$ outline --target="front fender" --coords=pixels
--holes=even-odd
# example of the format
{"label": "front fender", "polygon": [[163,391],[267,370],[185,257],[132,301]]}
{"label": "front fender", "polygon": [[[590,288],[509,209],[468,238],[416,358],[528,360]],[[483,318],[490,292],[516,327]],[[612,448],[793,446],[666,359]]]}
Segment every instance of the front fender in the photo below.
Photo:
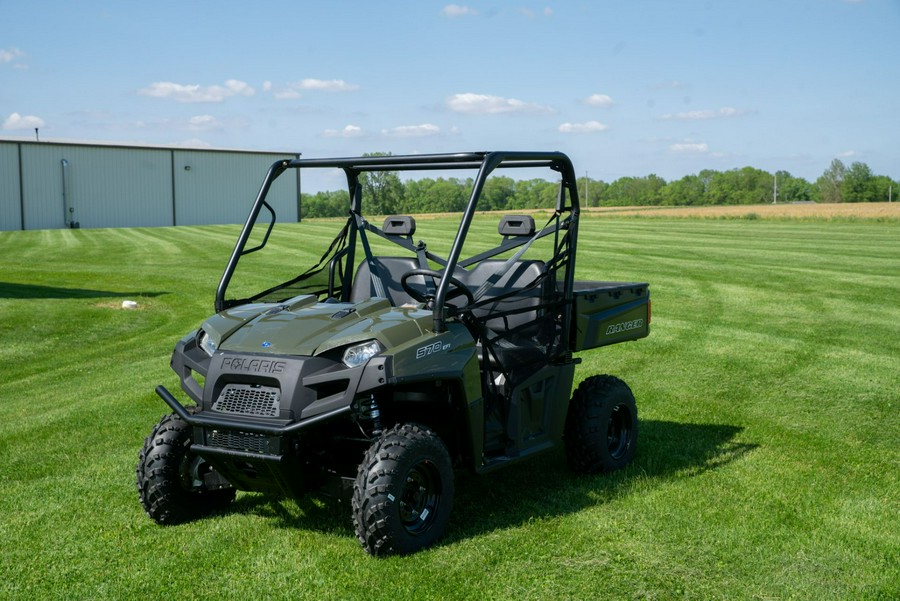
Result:
{"label": "front fender", "polygon": [[470,468],[474,469],[481,459],[484,441],[484,400],[482,396],[481,377],[475,341],[466,327],[458,323],[451,323],[445,332],[422,337],[396,348],[392,358],[392,377],[388,383],[396,385],[420,382],[432,382],[440,380],[457,384],[455,388],[459,393],[453,397],[454,412],[464,423],[458,424],[457,432],[467,434],[460,439]]}
{"label": "front fender", "polygon": [[[407,383],[425,380],[458,379],[466,377],[466,367],[475,355],[475,342],[468,330],[460,324],[452,324],[449,329],[441,333],[429,333],[411,340],[393,349],[393,383]],[[476,396],[480,396],[479,377],[474,377]]]}

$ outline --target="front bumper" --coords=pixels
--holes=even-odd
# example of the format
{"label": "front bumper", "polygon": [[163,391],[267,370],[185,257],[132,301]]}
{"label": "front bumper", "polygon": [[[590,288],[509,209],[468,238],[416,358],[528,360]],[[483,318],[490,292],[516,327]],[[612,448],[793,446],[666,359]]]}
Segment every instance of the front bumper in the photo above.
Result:
{"label": "front bumper", "polygon": [[248,421],[239,421],[229,418],[214,416],[208,413],[191,414],[163,385],[156,386],[156,392],[165,403],[184,421],[193,427],[235,431],[282,437],[294,434],[304,429],[326,421],[349,413],[352,408],[349,404],[303,420],[284,425],[267,424]]}
{"label": "front bumper", "polygon": [[331,420],[347,416],[352,406],[346,405],[306,419],[289,423],[262,423],[245,420],[237,420],[211,412],[191,413],[162,385],[156,387],[156,393],[180,418],[193,427],[193,443],[190,451],[205,460],[234,487],[241,490],[274,492],[291,496],[298,496],[304,493],[310,485],[310,469],[291,442],[302,436],[302,432]]}
{"label": "front bumper", "polygon": [[182,388],[197,404],[199,410],[188,409],[165,386],[157,386],[156,392],[175,414],[194,429],[191,452],[205,460],[239,490],[274,491],[296,496],[307,489],[313,472],[321,472],[322,456],[313,461],[310,452],[319,450],[310,442],[324,433],[313,431],[321,427],[344,430],[345,426],[329,423],[356,419],[353,413],[357,398],[369,397],[390,381],[392,372],[392,359],[388,356],[377,356],[357,368],[348,368],[336,360],[319,357],[287,357],[250,353],[218,352],[211,357],[202,352],[189,337],[178,344],[173,355],[171,365],[180,378]]}

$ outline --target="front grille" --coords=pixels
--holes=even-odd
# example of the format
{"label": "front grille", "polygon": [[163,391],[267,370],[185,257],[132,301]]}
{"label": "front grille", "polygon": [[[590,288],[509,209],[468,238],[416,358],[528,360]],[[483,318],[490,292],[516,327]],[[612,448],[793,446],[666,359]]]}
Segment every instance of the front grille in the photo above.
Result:
{"label": "front grille", "polygon": [[280,392],[278,388],[258,385],[242,384],[227,384],[212,407],[213,410],[226,413],[267,417],[277,417],[279,413]]}
{"label": "front grille", "polygon": [[209,444],[212,446],[242,451],[258,453],[269,453],[269,439],[264,435],[240,432],[236,432],[212,430],[209,439]]}

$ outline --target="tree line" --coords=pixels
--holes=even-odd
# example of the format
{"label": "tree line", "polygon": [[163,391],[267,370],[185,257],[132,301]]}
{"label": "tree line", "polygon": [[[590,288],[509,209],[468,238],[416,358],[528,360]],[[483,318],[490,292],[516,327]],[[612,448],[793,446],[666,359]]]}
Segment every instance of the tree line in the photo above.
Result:
{"label": "tree line", "polygon": [[[814,183],[781,170],[773,173],[751,167],[723,171],[707,170],[670,181],[653,174],[642,177],[623,177],[611,182],[583,177],[577,180],[582,206],[679,206],[756,204],[776,202],[870,202],[887,201],[900,190],[900,184],[887,176],[875,175],[865,163],[855,162],[848,167],[836,158]],[[365,173],[360,177],[366,214],[402,214],[432,212],[457,212],[463,209],[473,185],[473,178],[427,178],[403,181],[396,172]],[[483,210],[510,210],[554,207],[559,184],[541,179],[516,180],[506,176],[493,176],[486,182],[479,207]],[[340,190],[301,195],[301,217],[336,217],[347,215],[348,191]]]}

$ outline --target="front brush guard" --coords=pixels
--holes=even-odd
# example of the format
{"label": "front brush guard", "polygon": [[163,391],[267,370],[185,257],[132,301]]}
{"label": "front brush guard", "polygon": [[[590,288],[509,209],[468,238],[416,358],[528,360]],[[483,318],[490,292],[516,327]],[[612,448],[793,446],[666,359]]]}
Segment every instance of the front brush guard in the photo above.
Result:
{"label": "front brush guard", "polygon": [[293,434],[307,428],[349,413],[351,409],[350,405],[340,407],[331,411],[283,426],[258,424],[247,421],[238,422],[202,414],[191,414],[164,386],[160,385],[155,388],[157,394],[173,411],[181,419],[193,427],[211,428],[275,436],[284,436]]}

